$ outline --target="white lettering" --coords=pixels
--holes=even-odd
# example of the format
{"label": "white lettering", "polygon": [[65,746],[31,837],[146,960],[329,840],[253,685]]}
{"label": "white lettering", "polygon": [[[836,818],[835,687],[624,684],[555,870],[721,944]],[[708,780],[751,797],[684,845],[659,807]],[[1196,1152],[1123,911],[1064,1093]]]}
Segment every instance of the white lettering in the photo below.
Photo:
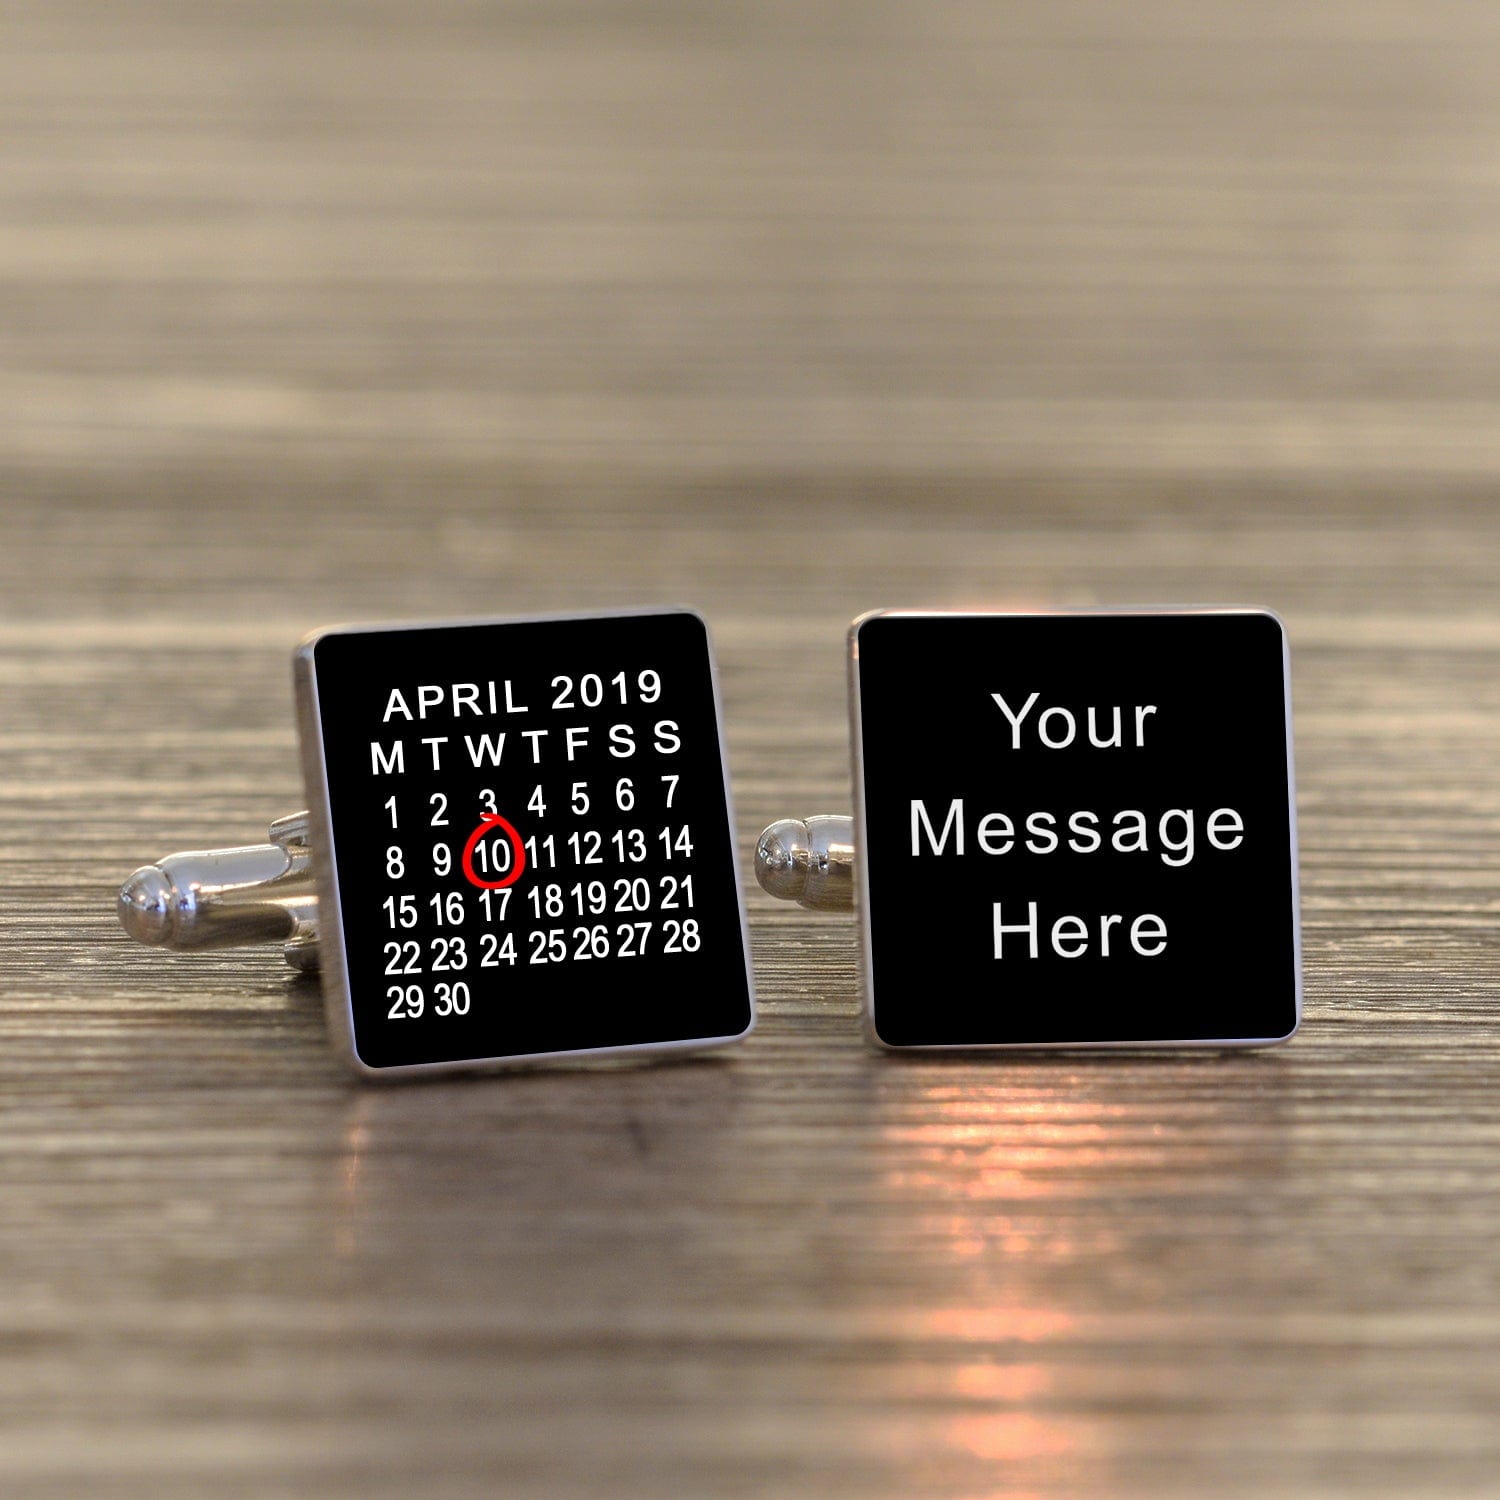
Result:
{"label": "white lettering", "polygon": [[1089,810],[1078,810],[1071,814],[1068,821],[1070,851],[1077,853],[1094,853],[1100,848],[1102,841],[1098,828],[1098,816]]}
{"label": "white lettering", "polygon": [[[1061,749],[1070,746],[1077,738],[1078,714],[1073,710],[1059,704],[1042,709],[1035,721],[1038,740],[1044,748]],[[1090,705],[1084,709],[1089,745],[1099,749],[1121,748],[1124,744],[1123,713],[1121,705],[1102,706]],[[1022,728],[1039,700],[1040,692],[1032,692],[1018,711],[1011,708],[1003,693],[993,692],[989,695],[1005,717],[1011,728],[1011,749],[1022,749]],[[1135,748],[1143,747],[1145,720],[1158,712],[1156,705],[1138,705],[1134,707]],[[1108,728],[1102,730],[1100,721],[1107,716]]]}
{"label": "white lettering", "polygon": [[1012,725],[1012,749],[1021,749],[1020,730],[1021,724],[1039,697],[1039,692],[1033,692],[1024,703],[1018,715],[1011,710],[1003,696],[998,693],[991,693],[992,698]]}
{"label": "white lettering", "polygon": [[1029,851],[1036,854],[1050,854],[1057,849],[1059,841],[1055,829],[1055,818],[1050,812],[1038,811],[1028,815],[1025,824],[1028,836],[1026,846]]}
{"label": "white lettering", "polygon": [[1035,902],[1028,903],[1028,919],[1026,923],[1007,925],[1002,922],[1002,904],[996,901],[993,905],[993,929],[994,957],[998,960],[1003,958],[1003,934],[1008,933],[1024,933],[1028,934],[1029,956],[1034,959],[1038,957],[1037,930],[1037,906]]}
{"label": "white lettering", "polygon": [[[1210,844],[1216,849],[1227,851],[1237,848],[1243,841],[1244,824],[1240,814],[1235,809],[1221,808],[1214,811],[1209,817],[1206,828],[1206,835]],[[1220,840],[1220,829],[1221,819],[1234,837],[1226,842]]]}
{"label": "white lettering", "polygon": [[1110,956],[1110,929],[1123,921],[1122,915],[1110,914],[1101,918],[1100,938],[1101,942],[1101,956],[1106,957]]}
{"label": "white lettering", "polygon": [[[398,688],[390,690],[382,718],[385,723],[396,717],[411,721],[439,714],[447,702],[454,717],[470,714],[476,717],[495,716],[502,712],[501,696],[495,680],[482,683],[456,683],[449,686],[423,684],[416,688],[416,709],[414,713],[404,692]],[[512,714],[528,713],[527,706],[517,702],[512,681],[507,678],[503,685],[503,711]]]}
{"label": "white lettering", "polygon": [[911,850],[913,858],[919,855],[918,838],[919,825],[924,828],[933,854],[940,855],[944,852],[950,830],[955,832],[955,854],[960,855],[964,854],[963,799],[953,799],[940,836],[935,835],[924,803],[914,799],[911,804]]}
{"label": "white lettering", "polygon": [[502,731],[494,735],[465,736],[465,744],[473,766],[478,768],[485,765],[500,766],[507,733]]}
{"label": "white lettering", "polygon": [[[1086,808],[1061,813],[1039,808],[1023,815],[997,811],[975,814],[971,826],[964,798],[955,798],[945,807],[912,798],[908,805],[911,855],[965,855],[971,832],[979,853],[998,858],[1013,852],[1019,840],[1027,852],[1044,858],[1062,849],[1079,856],[1101,852],[1155,855],[1169,868],[1179,869],[1193,864],[1201,851],[1229,852],[1243,845],[1243,819],[1233,808],[1217,808],[1206,823],[1207,845],[1200,841],[1199,815],[1193,808],[1169,808],[1150,818],[1144,810],[1129,807],[1105,815]],[[1108,817],[1108,830],[1100,825]]]}
{"label": "white lettering", "polygon": [[1097,727],[1097,709],[1091,705],[1087,711],[1088,736],[1091,745],[1097,748],[1110,748],[1119,747],[1122,742],[1122,731],[1121,708],[1117,705],[1110,710],[1113,717],[1113,728],[1109,738],[1100,738]]}
{"label": "white lettering", "polygon": [[[1052,749],[1064,748],[1073,742],[1076,735],[1076,722],[1073,716],[1067,709],[1055,706],[1046,710],[1041,716],[1038,723],[1038,734],[1043,744]],[[1048,734],[1047,724],[1054,718],[1061,718],[1066,728],[1060,738],[1054,738]]]}
{"label": "white lettering", "polygon": [[[1089,919],[1073,914],[1062,914],[1052,921],[1047,933],[1051,953],[1065,961],[1088,956],[1093,938]],[[1005,935],[1026,935],[1028,957],[1035,959],[1039,956],[1037,902],[1027,902],[1027,920],[1022,923],[1006,923],[1003,919],[1001,902],[992,905],[993,937],[993,955],[996,960],[1003,960]],[[1147,913],[1135,917],[1128,928],[1130,944],[1135,954],[1142,957],[1157,957],[1166,949],[1167,929],[1164,920],[1158,915]],[[1126,920],[1120,913],[1105,913],[1098,918],[1098,948],[1100,956],[1109,958],[1111,951],[1111,931]]]}
{"label": "white lettering", "polygon": [[404,742],[398,740],[393,743],[389,752],[386,752],[378,742],[371,742],[372,774],[394,773],[399,774],[404,773]]}
{"label": "white lettering", "polygon": [[[1057,919],[1052,926],[1050,936],[1053,949],[1059,957],[1066,959],[1080,957],[1086,952],[1088,943],[1088,930],[1081,918],[1071,915],[1066,915]],[[1070,950],[1064,943],[1072,943],[1077,945]]]}
{"label": "white lettering", "polygon": [[[1138,954],[1148,957],[1157,956],[1165,950],[1167,931],[1165,923],[1160,917],[1153,914],[1142,914],[1132,922],[1130,930],[1131,945]],[[1154,946],[1147,947],[1142,938],[1157,939]]]}
{"label": "white lettering", "polygon": [[[1170,866],[1181,866],[1191,862],[1194,856],[1194,816],[1185,809],[1170,809],[1163,813],[1159,823],[1158,834],[1162,849],[1162,861]],[[1182,828],[1181,838],[1174,842],[1169,833],[1169,824],[1172,819],[1180,820]]]}
{"label": "white lettering", "polygon": [[[980,847],[986,854],[1001,855],[1009,852],[1014,843],[1014,825],[1011,819],[1002,813],[990,813],[981,819],[976,828],[976,835]],[[962,830],[960,829],[960,843],[962,838]]]}

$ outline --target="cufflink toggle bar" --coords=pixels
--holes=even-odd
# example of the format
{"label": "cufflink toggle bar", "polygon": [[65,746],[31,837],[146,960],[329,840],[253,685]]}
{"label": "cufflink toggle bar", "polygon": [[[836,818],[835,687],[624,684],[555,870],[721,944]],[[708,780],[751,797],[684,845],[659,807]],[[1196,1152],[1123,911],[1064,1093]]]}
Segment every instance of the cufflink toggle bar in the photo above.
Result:
{"label": "cufflink toggle bar", "polygon": [[804,820],[784,819],[767,826],[758,839],[754,869],[761,888],[776,898],[796,901],[805,908],[820,910],[852,910],[854,903],[854,848],[853,817],[845,815],[815,815]]}
{"label": "cufflink toggle bar", "polygon": [[137,941],[178,950],[196,950],[274,941],[282,943],[286,962],[301,971],[315,971],[319,965],[317,902],[308,843],[309,815],[306,810],[278,819],[269,826],[269,844],[175,853],[132,873],[120,890],[117,909],[122,926]]}

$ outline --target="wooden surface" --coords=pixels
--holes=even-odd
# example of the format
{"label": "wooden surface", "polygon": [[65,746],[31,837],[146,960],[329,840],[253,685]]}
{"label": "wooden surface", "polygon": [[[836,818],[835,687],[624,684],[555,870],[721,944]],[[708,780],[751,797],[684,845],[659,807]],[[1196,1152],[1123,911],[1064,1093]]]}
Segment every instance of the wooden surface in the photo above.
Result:
{"label": "wooden surface", "polygon": [[[8,1497],[519,1496],[1460,1495],[1500,1490],[1500,1038],[1500,609],[1500,10],[1460,3],[681,4],[11,2],[0,54],[0,1491]],[[113,922],[112,891],[132,865],[175,848],[249,839],[300,802],[287,653],[316,623],[673,600],[702,607],[717,632],[743,847],[771,817],[848,807],[841,635],[871,606],[1197,600],[1273,605],[1293,636],[1305,906],[1307,1021],[1294,1044],[1263,1056],[980,1062],[883,1059],[858,1038],[851,923],[751,901],[762,1028],[723,1060],[371,1090],[349,1082],[325,1050],[318,1000],[268,953],[170,958],[130,945]]]}

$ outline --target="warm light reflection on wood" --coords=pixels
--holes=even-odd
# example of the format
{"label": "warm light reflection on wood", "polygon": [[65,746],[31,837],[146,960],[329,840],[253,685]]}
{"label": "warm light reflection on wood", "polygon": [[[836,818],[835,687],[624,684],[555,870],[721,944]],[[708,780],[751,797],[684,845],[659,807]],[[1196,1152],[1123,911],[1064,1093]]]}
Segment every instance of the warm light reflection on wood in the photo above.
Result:
{"label": "warm light reflection on wood", "polygon": [[1043,1367],[1035,1363],[1007,1365],[987,1361],[962,1365],[951,1373],[951,1394],[972,1400],[995,1403],[1016,1403],[1039,1394],[1051,1386],[1051,1377]]}
{"label": "warm light reflection on wood", "polygon": [[362,1188],[365,1160],[369,1142],[369,1129],[362,1121],[362,1105],[344,1128],[339,1166],[340,1188],[334,1235],[334,1251],[341,1256],[353,1255],[358,1247],[358,1225],[363,1197]]}
{"label": "warm light reflection on wood", "polygon": [[[886,1191],[913,1217],[915,1250],[949,1283],[957,1275],[961,1299],[909,1313],[912,1337],[942,1347],[948,1354],[937,1382],[950,1400],[970,1408],[941,1423],[942,1442],[957,1455],[1014,1468],[1029,1462],[1056,1460],[1078,1450],[1079,1425],[1027,1410],[1054,1393],[1056,1372],[1048,1349],[1078,1337],[1076,1312],[1045,1299],[1058,1265],[1084,1253],[1076,1239],[1077,1201],[1097,1194],[1099,1168],[1156,1149],[1142,1134],[1129,1108],[1103,1104],[1071,1074],[1050,1069],[1019,1084],[1012,1073],[1003,1085],[956,1086],[946,1077],[906,1095],[899,1119],[887,1119],[883,1131]],[[1098,1249],[1099,1227],[1094,1224],[1089,1248]]]}
{"label": "warm light reflection on wood", "polygon": [[[997,1412],[956,1417],[945,1423],[945,1435],[950,1445],[980,1459],[991,1462],[1022,1463],[1029,1460],[1062,1456],[1076,1449],[1075,1436],[1060,1423],[1046,1421],[1023,1412]],[[1008,1496],[1015,1493],[1008,1489],[1002,1492]]]}
{"label": "warm light reflection on wood", "polygon": [[915,1316],[918,1336],[932,1339],[1003,1344],[1011,1342],[1034,1343],[1056,1338],[1072,1331],[1075,1319],[1061,1311],[1010,1304],[989,1307],[961,1306],[931,1309]]}
{"label": "warm light reflection on wood", "polygon": [[[1093,1194],[1092,1173],[1099,1168],[1149,1165],[1163,1158],[1165,1150],[1155,1121],[1142,1125],[1129,1106],[1105,1104],[1078,1091],[1076,1077],[1063,1076],[1058,1087],[1031,1088],[1017,1098],[940,1083],[919,1090],[920,1107],[903,1120],[888,1122],[881,1133],[894,1161],[884,1176],[888,1189],[901,1196],[936,1197],[947,1202],[1024,1201],[1030,1214],[1038,1200],[1073,1200]],[[952,1255],[964,1258],[1012,1231],[1008,1218],[993,1215],[969,1220],[949,1219],[945,1234]],[[1053,1169],[1065,1165],[1065,1176]]]}

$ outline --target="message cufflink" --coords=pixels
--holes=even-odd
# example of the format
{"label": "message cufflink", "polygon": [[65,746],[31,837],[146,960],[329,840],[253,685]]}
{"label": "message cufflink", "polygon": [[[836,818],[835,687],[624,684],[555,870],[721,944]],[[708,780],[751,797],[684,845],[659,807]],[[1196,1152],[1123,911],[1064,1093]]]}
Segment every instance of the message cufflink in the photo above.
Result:
{"label": "message cufflink", "polygon": [[705,622],[688,610],[661,610],[325,630],[304,640],[294,659],[301,751],[310,810],[272,824],[269,844],[172,855],[131,875],[118,897],[121,924],[140,941],[182,949],[276,940],[294,967],[319,970],[332,1042],[359,1073],[385,1076],[724,1045],[749,1033],[754,1000],[715,667]]}
{"label": "message cufflink", "polygon": [[1288,658],[1282,622],[1267,611],[1228,609],[1160,609],[1021,614],[874,613],[855,622],[848,639],[855,816],[778,821],[760,835],[755,866],[763,889],[817,909],[858,908],[866,1024],[876,1042],[892,1049],[1273,1044],[1292,1035],[1301,1020],[1300,934]]}

